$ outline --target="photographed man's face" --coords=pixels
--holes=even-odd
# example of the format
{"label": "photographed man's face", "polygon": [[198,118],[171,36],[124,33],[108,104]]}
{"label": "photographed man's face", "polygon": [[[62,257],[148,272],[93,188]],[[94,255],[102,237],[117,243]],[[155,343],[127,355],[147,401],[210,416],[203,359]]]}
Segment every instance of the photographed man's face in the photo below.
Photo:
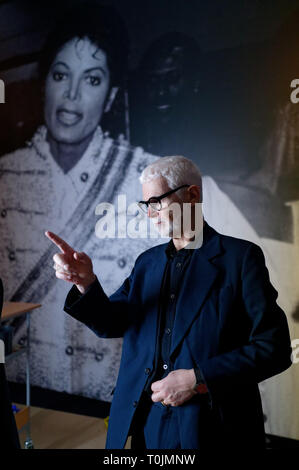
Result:
{"label": "photographed man's face", "polygon": [[92,134],[100,121],[105,107],[110,81],[110,75],[105,52],[100,49],[87,38],[74,38],[63,46],[54,59],[46,79],[45,90],[45,122],[52,138],[61,143],[75,144],[81,142]]}
{"label": "photographed man's face", "polygon": [[162,54],[158,57],[154,57],[148,63],[146,75],[146,83],[148,103],[152,112],[163,120],[166,120],[174,117],[178,119],[183,109],[185,109],[186,104],[190,105],[189,100],[189,95],[192,94],[194,86],[193,75],[191,77],[189,64],[186,64],[184,58],[184,48],[177,46],[173,46],[172,50],[167,54]]}
{"label": "photographed man's face", "polygon": [[171,56],[160,57],[153,65],[152,69],[148,74],[148,96],[150,102],[157,112],[161,113],[165,113],[169,112],[171,107],[173,107],[173,101],[176,101],[179,94],[182,88],[183,76],[180,61]]}

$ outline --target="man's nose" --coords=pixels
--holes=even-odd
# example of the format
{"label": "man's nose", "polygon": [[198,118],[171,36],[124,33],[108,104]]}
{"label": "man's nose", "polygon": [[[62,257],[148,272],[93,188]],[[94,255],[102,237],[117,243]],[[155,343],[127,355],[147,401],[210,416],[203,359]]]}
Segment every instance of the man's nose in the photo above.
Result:
{"label": "man's nose", "polygon": [[70,99],[68,100],[74,101],[80,98],[80,80],[72,79],[68,84],[68,85],[64,93],[64,97]]}
{"label": "man's nose", "polygon": [[148,205],[147,212],[147,216],[153,218],[151,217],[155,217],[157,216],[157,212],[152,209],[150,205]]}

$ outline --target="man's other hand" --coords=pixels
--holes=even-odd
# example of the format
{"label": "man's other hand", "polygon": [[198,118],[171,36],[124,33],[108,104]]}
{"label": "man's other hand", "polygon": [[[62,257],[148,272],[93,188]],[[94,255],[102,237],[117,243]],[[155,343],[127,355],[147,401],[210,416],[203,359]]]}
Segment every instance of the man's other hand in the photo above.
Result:
{"label": "man's other hand", "polygon": [[61,238],[53,232],[47,231],[46,230],[45,235],[60,249],[60,253],[56,253],[53,257],[56,277],[75,284],[79,291],[84,294],[89,286],[95,281],[96,277],[94,273],[91,259],[83,252],[77,252]]}
{"label": "man's other hand", "polygon": [[151,397],[153,402],[159,402],[163,401],[165,405],[177,406],[181,405],[190,399],[195,395],[197,395],[197,393],[194,389],[196,382],[196,378],[195,374],[194,369],[177,369],[179,370],[171,371],[166,377],[161,380],[152,383],[151,390],[154,392]]}

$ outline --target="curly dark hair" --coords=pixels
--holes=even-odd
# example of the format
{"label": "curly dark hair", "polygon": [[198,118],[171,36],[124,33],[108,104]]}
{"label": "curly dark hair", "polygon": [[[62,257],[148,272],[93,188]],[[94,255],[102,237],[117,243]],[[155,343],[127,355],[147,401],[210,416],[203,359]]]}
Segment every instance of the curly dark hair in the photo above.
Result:
{"label": "curly dark hair", "polygon": [[127,72],[129,48],[129,36],[124,22],[116,10],[110,6],[84,2],[65,12],[54,28],[49,34],[44,45],[39,63],[40,78],[44,81],[57,54],[64,44],[73,39],[87,37],[94,44],[106,53],[108,66],[110,73],[110,86],[122,86]]}

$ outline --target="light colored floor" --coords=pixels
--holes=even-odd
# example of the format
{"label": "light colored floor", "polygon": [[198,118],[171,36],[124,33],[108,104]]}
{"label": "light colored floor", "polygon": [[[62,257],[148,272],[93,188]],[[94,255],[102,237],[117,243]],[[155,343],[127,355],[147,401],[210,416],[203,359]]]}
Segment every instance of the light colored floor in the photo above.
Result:
{"label": "light colored floor", "polygon": [[[106,440],[107,429],[103,419],[74,414],[58,411],[31,407],[31,435],[35,449],[104,449]],[[23,449],[27,435],[25,427],[24,428],[19,432],[20,442]],[[129,437],[125,447],[126,449],[130,449],[130,442],[131,438]]]}

